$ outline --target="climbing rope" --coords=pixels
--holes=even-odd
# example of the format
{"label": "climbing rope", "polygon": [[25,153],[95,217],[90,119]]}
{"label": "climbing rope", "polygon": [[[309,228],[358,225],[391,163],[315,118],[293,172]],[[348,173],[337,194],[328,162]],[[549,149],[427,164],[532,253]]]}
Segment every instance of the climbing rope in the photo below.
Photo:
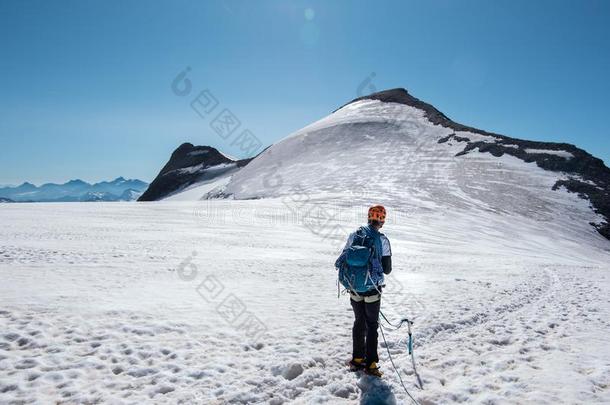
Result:
{"label": "climbing rope", "polygon": [[[412,335],[411,326],[413,322],[407,318],[403,318],[398,325],[396,325],[389,321],[387,317],[380,310],[380,314],[387,324],[394,328],[393,330],[398,330],[405,323],[407,323],[408,329],[408,341],[407,345],[409,354],[411,358],[412,365],[414,373],[417,379],[419,389],[423,389],[423,383],[419,374],[417,370],[415,361],[414,357],[413,344],[413,340]],[[380,322],[380,327],[383,327]],[[384,341],[385,343],[385,336]],[[386,347],[387,349],[387,342]]]}
{"label": "climbing rope", "polygon": [[402,378],[394,362],[392,357],[386,340],[383,326],[380,323],[380,329],[382,333],[382,337],[391,363],[393,368],[397,375],[402,386],[402,387],[406,393],[413,402],[414,404],[419,405],[420,405],[418,401],[411,395],[406,387]]}

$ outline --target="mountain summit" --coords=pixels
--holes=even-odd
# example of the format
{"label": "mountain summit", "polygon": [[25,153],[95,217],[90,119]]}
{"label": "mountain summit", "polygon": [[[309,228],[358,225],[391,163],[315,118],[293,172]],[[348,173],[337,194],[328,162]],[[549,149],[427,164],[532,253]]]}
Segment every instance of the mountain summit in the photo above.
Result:
{"label": "mountain summit", "polygon": [[194,184],[209,182],[220,177],[225,177],[235,172],[248,163],[251,159],[236,160],[220,152],[215,148],[207,146],[195,146],[190,143],[182,143],[172,154],[169,160],[139,199],[139,201],[153,201],[168,197],[185,189]]}
{"label": "mountain summit", "polygon": [[[435,210],[441,215],[478,215],[482,213],[517,217],[540,224],[548,229],[561,228],[578,234],[589,233],[591,223],[603,235],[610,240],[610,171],[601,160],[574,145],[522,140],[478,129],[455,122],[431,105],[416,98],[403,89],[390,89],[352,100],[328,116],[282,139],[245,164],[215,189],[208,190],[197,198],[231,197],[237,199],[295,196],[312,200],[329,197],[341,205],[377,201],[397,210],[415,213],[419,210]],[[176,181],[189,173],[177,174]]]}

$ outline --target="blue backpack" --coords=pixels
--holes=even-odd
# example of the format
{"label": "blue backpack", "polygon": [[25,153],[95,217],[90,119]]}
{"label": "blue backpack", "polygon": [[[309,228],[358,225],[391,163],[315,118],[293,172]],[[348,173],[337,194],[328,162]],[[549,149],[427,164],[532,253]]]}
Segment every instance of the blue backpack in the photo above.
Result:
{"label": "blue backpack", "polygon": [[381,287],[384,280],[384,275],[381,260],[382,250],[381,237],[381,233],[369,226],[363,226],[357,230],[351,245],[345,249],[336,261],[335,266],[338,270],[338,278],[342,285],[348,290],[357,293],[365,293]]}

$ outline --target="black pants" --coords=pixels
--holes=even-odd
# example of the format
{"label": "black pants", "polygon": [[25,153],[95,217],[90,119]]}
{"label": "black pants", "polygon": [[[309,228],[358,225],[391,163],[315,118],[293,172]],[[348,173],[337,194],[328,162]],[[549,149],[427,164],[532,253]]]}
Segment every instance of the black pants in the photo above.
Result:
{"label": "black pants", "polygon": [[371,303],[366,303],[364,300],[359,302],[350,299],[351,305],[354,311],[355,319],[352,331],[353,343],[353,358],[366,358],[366,364],[369,365],[374,362],[379,362],[377,349],[378,343],[378,322],[381,300]]}

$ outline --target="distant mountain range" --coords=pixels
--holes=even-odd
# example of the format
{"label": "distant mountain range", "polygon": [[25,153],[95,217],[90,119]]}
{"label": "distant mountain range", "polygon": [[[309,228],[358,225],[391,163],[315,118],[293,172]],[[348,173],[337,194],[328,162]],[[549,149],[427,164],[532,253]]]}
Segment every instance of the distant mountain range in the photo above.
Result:
{"label": "distant mountain range", "polygon": [[18,186],[12,187],[4,187],[0,188],[0,202],[75,202],[79,201],[83,202],[94,201],[129,201],[136,200],[148,187],[148,183],[135,179],[127,179],[119,177],[114,180],[91,184],[78,179],[69,181],[63,184],[47,183],[39,186],[26,182]]}

